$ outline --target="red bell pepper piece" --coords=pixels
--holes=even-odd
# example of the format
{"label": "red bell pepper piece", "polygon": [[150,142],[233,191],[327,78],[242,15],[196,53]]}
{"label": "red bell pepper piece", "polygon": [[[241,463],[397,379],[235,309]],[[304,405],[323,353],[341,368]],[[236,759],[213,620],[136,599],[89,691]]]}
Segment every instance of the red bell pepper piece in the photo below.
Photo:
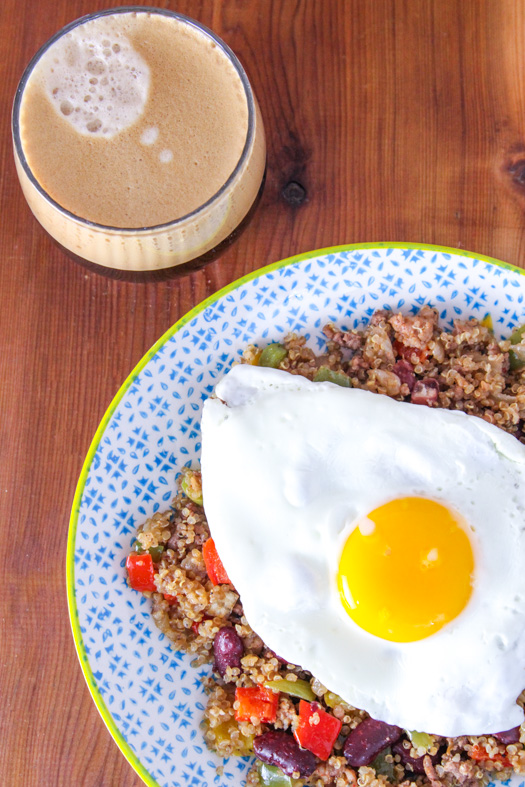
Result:
{"label": "red bell pepper piece", "polygon": [[227,574],[217,552],[213,539],[209,538],[203,545],[202,550],[207,573],[213,585],[224,584],[231,584]]}
{"label": "red bell pepper piece", "polygon": [[424,348],[419,348],[408,346],[397,340],[394,340],[393,345],[394,351],[402,358],[410,362],[414,357],[421,363],[425,361],[429,354],[428,350]]}
{"label": "red bell pepper piece", "polygon": [[130,554],[126,561],[126,568],[128,573],[130,584],[133,589],[141,592],[148,591],[157,591],[154,581],[154,568],[152,556],[148,553],[143,554]]}
{"label": "red bell pepper piece", "polygon": [[199,627],[201,623],[212,618],[211,616],[204,614],[203,614],[202,618],[198,621],[194,621],[192,624],[192,629],[196,636],[197,635],[199,634]]}
{"label": "red bell pepper piece", "polygon": [[479,744],[475,744],[470,751],[470,758],[476,761],[486,761],[499,762],[504,767],[511,767],[511,764],[509,760],[505,755],[498,753],[491,755],[489,755],[485,748]]}
{"label": "red bell pepper piece", "polygon": [[171,605],[175,604],[178,600],[176,595],[166,594],[167,593],[163,594],[164,599]]}
{"label": "red bell pepper piece", "polygon": [[263,686],[258,686],[254,687],[236,687],[235,698],[239,705],[235,712],[235,719],[238,721],[250,721],[252,717],[256,717],[259,722],[270,723],[276,721],[277,710],[279,702],[279,693]]}
{"label": "red bell pepper piece", "polygon": [[319,703],[301,700],[299,704],[299,722],[294,734],[297,741],[302,747],[310,751],[322,760],[327,760],[331,753],[342,726],[342,722],[324,710]]}

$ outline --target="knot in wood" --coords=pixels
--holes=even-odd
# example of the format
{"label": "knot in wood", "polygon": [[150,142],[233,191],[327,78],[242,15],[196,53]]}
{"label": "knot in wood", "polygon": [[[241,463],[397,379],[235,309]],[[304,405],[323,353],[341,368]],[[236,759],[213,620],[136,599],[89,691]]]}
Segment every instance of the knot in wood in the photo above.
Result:
{"label": "knot in wood", "polygon": [[295,181],[289,181],[282,191],[282,195],[285,201],[292,206],[297,207],[301,205],[306,200],[307,194],[306,189],[299,183]]}
{"label": "knot in wood", "polygon": [[517,185],[521,186],[525,186],[525,159],[521,159],[512,163],[508,168],[509,174],[511,174],[513,180]]}

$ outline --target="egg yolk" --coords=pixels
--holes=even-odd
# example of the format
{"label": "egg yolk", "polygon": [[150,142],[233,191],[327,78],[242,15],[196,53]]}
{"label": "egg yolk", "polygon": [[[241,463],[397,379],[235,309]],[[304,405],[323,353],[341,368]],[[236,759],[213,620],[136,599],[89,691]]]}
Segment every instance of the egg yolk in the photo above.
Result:
{"label": "egg yolk", "polygon": [[338,586],[343,605],[350,616],[362,629],[378,637],[395,642],[409,642],[424,639],[437,631],[457,616],[466,606],[471,596],[474,566],[473,551],[468,537],[457,516],[444,506],[434,501],[415,497],[394,500],[375,509],[359,522],[346,541],[340,560],[338,574]]}

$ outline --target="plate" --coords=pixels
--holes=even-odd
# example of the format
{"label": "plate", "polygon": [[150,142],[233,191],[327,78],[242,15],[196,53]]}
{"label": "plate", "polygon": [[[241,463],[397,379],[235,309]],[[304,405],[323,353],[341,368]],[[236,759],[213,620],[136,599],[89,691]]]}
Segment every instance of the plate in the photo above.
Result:
{"label": "plate", "polygon": [[[199,724],[206,701],[200,680],[207,672],[206,668],[192,669],[188,655],[174,652],[150,619],[148,601],[126,585],[124,563],[138,525],[157,511],[167,509],[174,494],[176,474],[200,456],[200,409],[217,381],[250,343],[268,343],[294,331],[306,335],[312,349],[324,347],[322,326],[330,321],[348,329],[364,323],[378,307],[413,312],[426,302],[438,308],[443,325],[451,326],[453,318],[491,314],[496,335],[504,337],[525,320],[525,271],[497,261],[452,249],[404,244],[371,244],[324,249],[278,262],[237,281],[200,304],[162,336],[125,381],[107,411],[95,435],[80,477],[73,506],[68,542],[67,567],[68,602],[73,633],[82,669],[95,703],[118,746],[147,785],[162,787],[241,785],[250,766],[250,759],[230,758],[223,762],[207,750]],[[521,778],[513,777],[513,787],[525,784]]]}

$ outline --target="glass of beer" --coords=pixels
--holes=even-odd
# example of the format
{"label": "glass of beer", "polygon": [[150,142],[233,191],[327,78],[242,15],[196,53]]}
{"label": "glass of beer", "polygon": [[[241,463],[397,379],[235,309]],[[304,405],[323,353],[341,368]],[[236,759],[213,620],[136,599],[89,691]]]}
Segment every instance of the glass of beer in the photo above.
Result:
{"label": "glass of beer", "polygon": [[208,256],[234,233],[253,208],[263,183],[266,158],[264,130],[259,108],[243,67],[228,46],[212,32],[190,18],[168,10],[133,6],[93,13],[69,24],[48,41],[29,63],[16,92],[12,122],[15,161],[22,189],[32,212],[48,233],[72,255],[94,265],[102,272],[143,273],[166,270]]}

